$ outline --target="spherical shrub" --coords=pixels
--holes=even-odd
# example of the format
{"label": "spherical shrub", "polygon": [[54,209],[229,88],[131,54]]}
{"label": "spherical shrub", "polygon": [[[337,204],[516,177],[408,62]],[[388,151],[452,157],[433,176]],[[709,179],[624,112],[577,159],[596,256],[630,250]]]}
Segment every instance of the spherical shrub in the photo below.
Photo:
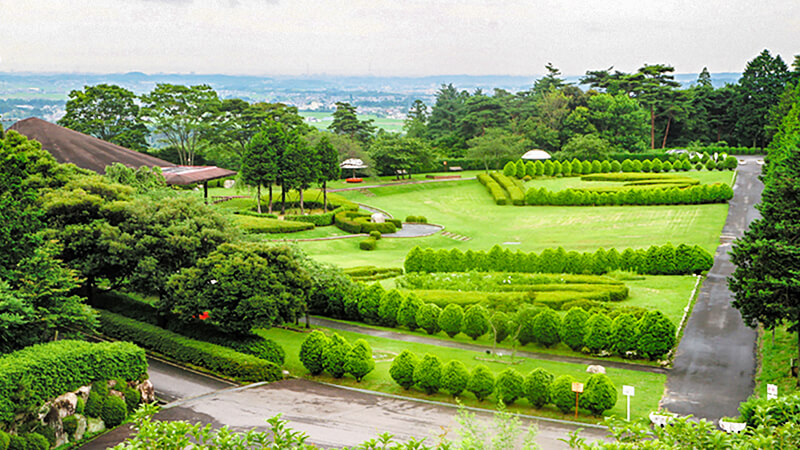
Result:
{"label": "spherical shrub", "polygon": [[554,379],[554,375],[542,368],[536,368],[528,374],[525,379],[524,388],[524,395],[532,406],[538,409],[550,402],[550,389]]}
{"label": "spherical shrub", "polygon": [[369,373],[374,369],[375,365],[371,348],[367,342],[363,339],[357,339],[346,356],[345,368],[346,372],[350,374],[359,382]]}
{"label": "spherical shrub", "polygon": [[384,288],[378,283],[374,283],[365,289],[359,303],[359,313],[364,321],[370,323],[379,323],[380,317],[379,315],[380,301],[385,292]]}
{"label": "spherical shrub", "polygon": [[418,328],[418,325],[416,319],[416,315],[418,311],[425,303],[414,294],[410,293],[401,304],[401,305],[398,311],[397,321],[399,325],[404,326],[412,331]]}
{"label": "spherical shrub", "polygon": [[649,311],[641,320],[638,327],[638,334],[637,349],[640,355],[647,355],[648,359],[655,360],[661,358],[669,352],[675,344],[676,338],[676,327],[670,320],[659,311]]}
{"label": "spherical shrub", "polygon": [[342,337],[338,333],[334,333],[329,340],[328,344],[324,353],[324,370],[335,378],[341,378],[346,373],[345,368],[346,357],[352,346]]}
{"label": "spherical shrub", "polygon": [[543,311],[544,308],[527,305],[523,305],[517,313],[516,319],[519,329],[517,336],[518,341],[523,345],[536,341],[533,326],[534,319]]}
{"label": "spherical shrub", "polygon": [[9,435],[9,441],[8,450],[27,450],[28,446],[28,442],[26,436],[22,435]]}
{"label": "spherical shrub", "polygon": [[574,378],[568,375],[563,375],[556,378],[550,386],[550,397],[551,401],[561,412],[566,414],[574,410],[576,398],[576,394],[572,390],[572,383],[576,381]]}
{"label": "spherical shrub", "polygon": [[419,362],[418,357],[413,353],[407,350],[403,350],[399,355],[395,357],[390,368],[390,375],[395,382],[406,390],[407,390],[415,384],[414,379],[414,371]]}
{"label": "spherical shrub", "polygon": [[122,392],[125,400],[126,406],[128,413],[131,413],[135,411],[141,401],[141,394],[139,390],[125,386],[121,388],[120,392]]}
{"label": "spherical shrub", "polygon": [[377,240],[381,239],[382,235],[380,231],[376,230],[372,230],[371,232],[370,230],[369,236],[377,241]]}
{"label": "spherical shrub", "polygon": [[387,327],[395,327],[397,324],[397,318],[399,309],[404,299],[402,294],[397,289],[391,289],[382,296],[379,308],[379,314],[380,324]]}
{"label": "spherical shrub", "polygon": [[638,334],[637,321],[634,315],[629,313],[622,313],[613,320],[612,325],[611,345],[614,352],[625,357],[628,353],[636,350],[638,339]]}
{"label": "spherical shrub", "polygon": [[572,307],[565,315],[562,321],[560,333],[562,341],[574,351],[578,351],[584,346],[584,340],[586,323],[589,317],[588,313],[583,308],[577,307]]}
{"label": "spherical shrub", "polygon": [[508,368],[499,374],[496,380],[495,387],[495,392],[497,399],[507,405],[511,404],[519,398],[524,396],[524,377],[516,370],[512,368]]}
{"label": "spherical shrub", "polygon": [[452,337],[461,332],[464,315],[463,308],[459,305],[452,303],[446,306],[441,313],[438,320],[438,324],[440,329],[445,332],[448,336]]}
{"label": "spherical shrub", "polygon": [[374,237],[369,237],[359,242],[359,248],[362,250],[368,251],[375,250],[377,246],[377,241]]}
{"label": "spherical shrub", "polygon": [[127,414],[125,401],[119,397],[113,396],[107,397],[102,406],[100,417],[108,428],[112,428],[117,426],[123,422]]}
{"label": "spherical shrub", "polygon": [[533,323],[533,331],[536,342],[537,342],[547,347],[557,344],[560,340],[558,331],[561,321],[559,315],[554,310],[547,308],[535,317]]}
{"label": "spherical shrub", "polygon": [[580,406],[588,410],[595,416],[601,416],[603,412],[614,407],[617,400],[617,390],[609,378],[604,374],[594,374],[590,376],[580,397]]}
{"label": "spherical shrub", "polygon": [[470,376],[467,386],[467,390],[473,393],[479,401],[481,401],[491,395],[494,391],[495,379],[493,373],[485,365],[481,364],[474,368]]}
{"label": "spherical shrub", "polygon": [[587,331],[584,341],[587,348],[591,351],[596,353],[609,348],[611,343],[612,323],[610,319],[603,313],[596,313],[590,317],[587,323]]}
{"label": "spherical shrub", "polygon": [[96,392],[103,397],[109,396],[110,392],[107,380],[102,380],[93,382],[91,386],[91,390]]}
{"label": "spherical shrub", "polygon": [[450,361],[442,368],[441,383],[441,389],[455,397],[461,394],[466,387],[469,380],[469,373],[467,368],[461,361]]}
{"label": "spherical shrub", "polygon": [[[64,431],[70,438],[72,438],[77,429],[78,425],[78,420],[75,415],[71,415],[63,418],[62,423]],[[0,450],[4,450],[1,444],[0,446]]]}
{"label": "spherical shrub", "polygon": [[438,356],[430,354],[426,354],[414,370],[414,378],[415,384],[426,393],[429,395],[436,393],[440,389],[441,381],[442,363]]}
{"label": "spherical shrub", "polygon": [[499,343],[506,339],[510,332],[511,324],[508,315],[499,311],[493,314],[490,320],[490,323],[494,340]]}
{"label": "spherical shrub", "polygon": [[313,375],[318,375],[324,371],[325,367],[325,357],[327,349],[330,344],[330,341],[325,334],[318,330],[313,330],[306,338],[301,345],[299,356],[300,361],[309,372]]}
{"label": "spherical shrub", "polygon": [[98,392],[92,389],[89,394],[85,409],[85,414],[90,417],[99,417],[105,398]]}
{"label": "spherical shrub", "polygon": [[487,333],[489,329],[489,318],[487,310],[482,305],[473,305],[466,310],[464,317],[463,330],[465,334],[475,340]]}
{"label": "spherical shrub", "polygon": [[417,325],[429,334],[436,334],[439,330],[438,319],[441,313],[441,309],[436,305],[432,303],[427,303],[420,307],[416,315],[416,319]]}

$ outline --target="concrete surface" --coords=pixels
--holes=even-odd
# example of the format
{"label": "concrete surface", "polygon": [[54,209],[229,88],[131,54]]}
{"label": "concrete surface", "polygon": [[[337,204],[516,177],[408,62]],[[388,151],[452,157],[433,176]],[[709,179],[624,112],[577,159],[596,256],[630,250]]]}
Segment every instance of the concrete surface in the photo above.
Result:
{"label": "concrete surface", "polygon": [[729,211],[713,266],[704,282],[676,353],[673,368],[668,375],[665,395],[662,399],[662,406],[675,413],[714,420],[724,416],[738,416],[738,405],[753,393],[756,364],[756,331],[745,326],[738,310],[731,306],[733,296],[727,286],[727,278],[732,274],[734,267],[728,254],[733,240],[743,234],[750,222],[760,216],[754,205],[759,202],[763,186],[758,177],[761,171],[760,156],[739,157],[747,162],[741,166],[734,189],[735,195],[730,204]]}

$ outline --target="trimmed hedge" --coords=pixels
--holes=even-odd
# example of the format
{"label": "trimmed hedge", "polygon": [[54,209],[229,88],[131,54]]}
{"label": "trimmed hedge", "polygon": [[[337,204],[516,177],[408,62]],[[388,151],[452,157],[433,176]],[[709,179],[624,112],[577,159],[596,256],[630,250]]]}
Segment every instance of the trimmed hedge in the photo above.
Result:
{"label": "trimmed hedge", "polygon": [[512,204],[515,205],[520,206],[525,204],[525,195],[521,187],[516,184],[510,177],[498,172],[491,172],[490,176],[507,192]]}
{"label": "trimmed hedge", "polygon": [[428,223],[427,217],[423,216],[407,216],[405,220],[405,222],[410,223]]}
{"label": "trimmed hedge", "polygon": [[363,213],[356,211],[345,210],[338,213],[334,216],[334,222],[336,226],[344,231],[355,234],[367,233],[376,230],[384,234],[394,233],[397,229],[402,227],[402,222],[398,219],[388,219],[383,223],[374,223],[370,221],[371,213]]}
{"label": "trimmed hedge", "polygon": [[181,362],[205,368],[211,371],[244,381],[276,381],[283,378],[281,367],[271,362],[224,347],[191,339],[146,323],[136,321],[105,311],[99,311],[100,330],[104,334],[118,339],[132,342]]}
{"label": "trimmed hedge", "polygon": [[334,218],[336,214],[345,211],[358,211],[358,205],[344,205],[325,213],[313,215],[285,215],[284,218],[286,220],[300,222],[307,222],[312,223],[316,226],[329,226],[334,224]]}
{"label": "trimmed hedge", "polygon": [[265,233],[269,234],[280,233],[290,233],[308,230],[315,228],[314,224],[309,222],[298,222],[292,221],[236,215],[234,218],[236,225],[246,233],[250,234]]}
{"label": "trimmed hedge", "polygon": [[362,250],[368,251],[375,250],[377,247],[377,241],[374,237],[370,237],[368,238],[363,240],[359,242],[359,248]]}
{"label": "trimmed hedge", "polygon": [[[0,357],[0,422],[9,423],[14,420],[15,412],[21,401],[39,406],[48,400],[96,381],[120,378],[126,380],[139,380],[147,377],[147,364],[144,350],[130,343],[123,342],[109,343],[91,343],[80,341],[63,340],[37,345]],[[19,400],[11,400],[21,392],[29,393],[30,397]]]}
{"label": "trimmed hedge", "polygon": [[[449,267],[449,272],[508,272],[581,274],[586,273],[599,274],[619,270],[648,275],[681,275],[697,273],[710,269],[713,264],[713,257],[701,247],[682,244],[675,247],[670,244],[659,246],[652,246],[647,249],[627,249],[620,253],[614,249],[607,251],[601,249],[592,253],[566,252],[563,248],[543,250],[540,254],[518,252],[514,253],[497,245],[488,252],[483,251],[462,253],[459,249],[445,250],[449,258],[455,256],[462,263],[455,267]],[[424,250],[415,246],[407,255],[404,264],[406,272],[443,272],[440,253],[432,249]]]}
{"label": "trimmed hedge", "polygon": [[360,266],[346,269],[342,269],[346,276],[347,275],[354,281],[374,281],[382,279],[391,278],[398,276],[403,275],[403,269],[394,267],[390,268],[381,268],[373,266]]}
{"label": "trimmed hedge", "polygon": [[509,201],[507,197],[506,192],[492,177],[486,174],[477,174],[477,180],[486,187],[495,202],[496,205],[506,205]]}
{"label": "trimmed hedge", "polygon": [[529,205],[587,206],[651,205],[694,204],[725,203],[733,197],[733,189],[728,185],[721,182],[710,185],[692,186],[684,188],[674,185],[667,186],[663,185],[638,186],[624,187],[612,192],[602,192],[580,189],[566,189],[554,192],[543,188],[530,188],[526,194],[525,201]]}

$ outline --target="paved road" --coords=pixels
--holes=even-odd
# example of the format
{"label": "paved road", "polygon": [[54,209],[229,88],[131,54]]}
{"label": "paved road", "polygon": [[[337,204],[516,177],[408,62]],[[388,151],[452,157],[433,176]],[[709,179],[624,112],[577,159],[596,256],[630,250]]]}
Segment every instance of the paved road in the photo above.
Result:
{"label": "paved road", "polygon": [[[487,352],[491,349],[485,345],[472,344],[445,339],[441,339],[387,330],[376,329],[364,326],[353,325],[319,317],[313,317],[309,319],[312,325],[364,334],[372,336],[402,341],[435,345],[445,347],[482,352]],[[638,364],[577,357],[521,351],[517,351],[515,356],[534,359],[591,365],[596,364],[615,368],[662,374],[669,373],[669,369]],[[503,348],[498,350],[507,355],[511,351]]]}
{"label": "paved road", "polygon": [[724,416],[737,416],[738,404],[752,394],[754,388],[756,332],[745,326],[739,312],[730,305],[734,297],[727,287],[727,278],[735,270],[728,254],[732,240],[742,235],[751,221],[759,216],[753,205],[759,202],[763,185],[758,178],[762,167],[757,163],[758,157],[739,157],[747,162],[740,168],[721,241],[716,253],[714,265],[701,289],[681,342],[678,347],[672,370],[668,376],[665,395],[662,399],[662,406],[675,413],[714,420]]}

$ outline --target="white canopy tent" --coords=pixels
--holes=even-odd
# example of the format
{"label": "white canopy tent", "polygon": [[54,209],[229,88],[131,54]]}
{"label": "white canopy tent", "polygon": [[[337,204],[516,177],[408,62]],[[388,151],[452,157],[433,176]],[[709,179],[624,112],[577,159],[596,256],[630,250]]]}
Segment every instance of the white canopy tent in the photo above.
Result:
{"label": "white canopy tent", "polygon": [[537,149],[533,149],[525,153],[521,158],[524,160],[546,160],[551,158],[551,155],[547,152],[543,150]]}
{"label": "white canopy tent", "polygon": [[355,158],[350,158],[340,163],[340,168],[344,170],[353,170],[353,178],[355,178],[355,170],[360,169],[365,169],[368,167],[361,159]]}

